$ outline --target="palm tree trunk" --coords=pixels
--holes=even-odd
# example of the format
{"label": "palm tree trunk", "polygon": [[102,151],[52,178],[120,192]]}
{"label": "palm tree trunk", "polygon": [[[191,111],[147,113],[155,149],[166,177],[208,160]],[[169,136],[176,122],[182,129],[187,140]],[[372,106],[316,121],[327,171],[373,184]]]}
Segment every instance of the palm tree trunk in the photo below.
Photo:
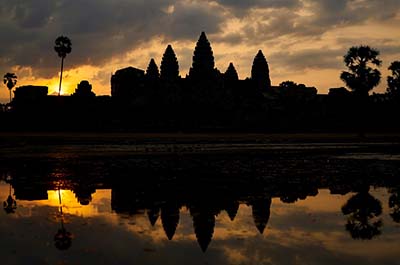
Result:
{"label": "palm tree trunk", "polygon": [[64,229],[63,215],[62,204],[61,196],[60,187],[58,190],[59,202],[59,206],[61,217],[61,228]]}
{"label": "palm tree trunk", "polygon": [[9,89],[10,103],[11,105],[12,97],[11,89]]}
{"label": "palm tree trunk", "polygon": [[61,66],[61,72],[60,76],[59,91],[58,96],[60,96],[61,90],[62,79],[63,69],[63,65],[64,57],[62,57]]}

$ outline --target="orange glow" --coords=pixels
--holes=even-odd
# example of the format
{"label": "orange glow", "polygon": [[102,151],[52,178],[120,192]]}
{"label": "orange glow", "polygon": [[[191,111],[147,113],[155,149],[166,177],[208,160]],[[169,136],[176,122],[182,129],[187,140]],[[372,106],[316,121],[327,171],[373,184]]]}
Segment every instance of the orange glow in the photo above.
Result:
{"label": "orange glow", "polygon": [[[98,210],[100,204],[103,209],[104,207],[108,208],[107,212],[111,212],[111,207],[110,203],[104,204],[106,201],[110,202],[111,190],[97,190],[96,193],[92,194],[92,202],[88,205],[81,205],[78,201],[73,191],[67,190],[60,190],[61,196],[61,200],[63,208],[63,212],[66,214],[76,215],[86,217],[91,217],[100,215],[99,208]],[[21,216],[28,217],[31,213],[31,209],[37,206],[48,206],[57,208],[60,206],[59,199],[59,195],[58,190],[50,190],[47,192],[48,196],[48,200],[40,200],[30,201],[18,200],[17,216]],[[9,190],[9,185],[2,183],[0,185],[0,195],[2,200],[7,198]]]}

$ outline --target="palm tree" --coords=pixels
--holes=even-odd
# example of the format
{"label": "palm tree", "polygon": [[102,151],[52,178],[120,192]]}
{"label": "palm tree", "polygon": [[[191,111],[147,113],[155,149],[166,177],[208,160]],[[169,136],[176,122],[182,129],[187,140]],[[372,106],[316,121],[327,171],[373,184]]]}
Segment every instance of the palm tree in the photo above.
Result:
{"label": "palm tree", "polygon": [[9,90],[10,96],[10,102],[11,104],[12,97],[12,93],[11,95],[12,88],[16,85],[17,81],[17,76],[13,73],[6,73],[4,76],[3,80],[5,85],[6,85]]}
{"label": "palm tree", "polygon": [[350,71],[349,72],[345,71],[342,72],[340,77],[346,84],[356,95],[364,97],[368,96],[368,92],[378,85],[380,81],[381,75],[380,71],[374,67],[379,67],[382,62],[378,57],[379,55],[379,51],[368,46],[355,46],[350,48],[344,58],[345,65],[347,66]]}
{"label": "palm tree", "polygon": [[71,47],[72,45],[71,40],[67,37],[63,36],[59,36],[55,41],[55,46],[54,48],[58,55],[61,59],[61,70],[59,87],[59,91],[58,95],[60,96],[61,91],[61,87],[63,70],[63,65],[64,59],[66,56],[66,55],[70,53],[72,49]]}
{"label": "palm tree", "polygon": [[70,248],[72,244],[72,234],[65,229],[64,224],[64,218],[62,206],[61,192],[59,187],[58,191],[59,201],[60,208],[59,206],[59,209],[61,217],[61,227],[57,232],[54,237],[54,243],[56,248],[60,250],[66,250]]}

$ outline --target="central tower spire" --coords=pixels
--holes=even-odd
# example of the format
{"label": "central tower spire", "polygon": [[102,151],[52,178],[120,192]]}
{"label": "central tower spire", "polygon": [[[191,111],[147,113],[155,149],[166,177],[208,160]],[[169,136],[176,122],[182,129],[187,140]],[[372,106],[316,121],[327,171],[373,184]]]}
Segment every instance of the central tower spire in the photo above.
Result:
{"label": "central tower spire", "polygon": [[212,76],[214,69],[214,65],[215,67],[213,52],[210,43],[207,38],[205,32],[202,32],[196,45],[194,52],[192,66],[190,69],[189,74],[190,77],[196,79],[204,79]]}

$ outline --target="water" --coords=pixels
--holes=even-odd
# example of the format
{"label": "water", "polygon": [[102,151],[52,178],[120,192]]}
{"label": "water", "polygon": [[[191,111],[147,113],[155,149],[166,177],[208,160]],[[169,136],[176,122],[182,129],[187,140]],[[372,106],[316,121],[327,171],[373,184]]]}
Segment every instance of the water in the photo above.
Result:
{"label": "water", "polygon": [[0,252],[3,264],[276,264],[400,264],[400,181],[398,151],[392,144],[353,145],[349,143],[332,145],[310,144],[279,147],[279,145],[242,147],[238,145],[229,147],[206,145],[187,146],[184,152],[179,146],[107,146],[103,149],[98,146],[62,146],[20,147],[7,150],[8,155],[0,158],[0,198],[5,201],[11,195],[8,205],[0,214]]}

